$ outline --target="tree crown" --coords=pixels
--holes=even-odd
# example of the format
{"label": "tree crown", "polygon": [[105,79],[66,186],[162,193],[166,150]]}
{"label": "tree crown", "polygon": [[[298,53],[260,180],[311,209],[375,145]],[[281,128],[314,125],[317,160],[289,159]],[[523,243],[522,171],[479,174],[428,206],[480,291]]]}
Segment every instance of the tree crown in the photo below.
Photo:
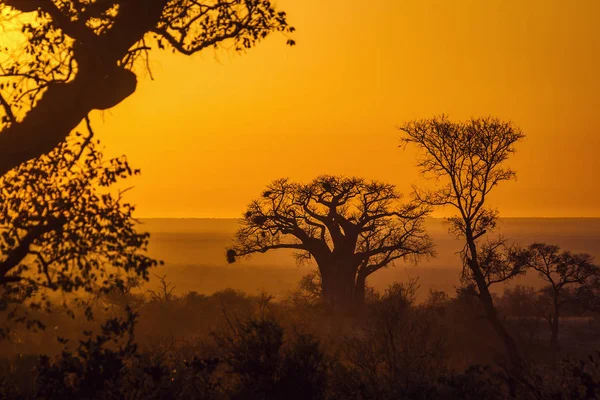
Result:
{"label": "tree crown", "polygon": [[[102,79],[120,67],[130,70],[148,67],[150,50],[168,49],[188,56],[209,47],[218,48],[229,40],[236,51],[249,49],[272,32],[292,33],[295,29],[288,25],[285,12],[276,10],[270,1],[256,0],[201,0],[4,0],[0,6],[0,22],[11,34],[11,42],[4,50],[1,75],[7,79],[0,86],[0,92],[5,113],[2,117],[3,124],[13,123],[32,107],[50,85],[72,81],[80,72],[88,75],[101,74],[95,79]],[[130,83],[135,90],[135,76],[129,76]],[[288,39],[288,44],[294,44],[293,39]],[[90,97],[99,96],[90,92]]]}
{"label": "tree crown", "polygon": [[294,183],[287,179],[277,180],[270,184],[260,198],[250,204],[242,221],[243,227],[236,233],[235,246],[228,250],[228,260],[233,263],[236,257],[284,248],[297,250],[300,261],[313,256],[318,262],[328,262],[333,258],[361,264],[371,272],[399,258],[428,254],[432,254],[432,244],[423,227],[423,221],[429,210],[412,203],[400,204],[401,197],[392,185],[362,179],[323,175],[306,184]]}
{"label": "tree crown", "polygon": [[495,227],[497,218],[497,212],[484,206],[490,191],[500,183],[515,178],[515,171],[502,165],[515,150],[515,144],[525,136],[513,123],[490,117],[484,118],[475,118],[462,122],[452,122],[446,115],[429,119],[409,122],[399,127],[403,134],[401,140],[403,144],[415,144],[423,155],[417,164],[422,172],[444,180],[445,184],[436,190],[422,192],[416,191],[417,197],[426,204],[437,206],[450,205],[458,210],[459,216],[449,219],[456,234],[464,235],[468,233],[476,239]]}
{"label": "tree crown", "polygon": [[123,190],[116,192],[108,188],[140,171],[132,170],[124,157],[105,159],[98,147],[98,142],[89,138],[76,137],[60,146],[51,153],[23,164],[0,178],[0,291],[0,309],[6,309],[10,303],[21,303],[27,301],[34,307],[51,307],[47,293],[51,292],[99,294],[125,288],[133,279],[147,279],[149,269],[159,263],[145,254],[150,235],[138,232],[138,222],[133,218],[134,206],[123,201]]}
{"label": "tree crown", "polygon": [[526,248],[521,250],[518,261],[523,266],[537,271],[541,277],[551,285],[553,291],[559,292],[564,288],[568,286],[579,285],[585,285],[595,278],[600,277],[600,267],[594,264],[592,256],[584,253],[576,254],[569,251],[561,251],[560,246],[543,243],[534,243]]}

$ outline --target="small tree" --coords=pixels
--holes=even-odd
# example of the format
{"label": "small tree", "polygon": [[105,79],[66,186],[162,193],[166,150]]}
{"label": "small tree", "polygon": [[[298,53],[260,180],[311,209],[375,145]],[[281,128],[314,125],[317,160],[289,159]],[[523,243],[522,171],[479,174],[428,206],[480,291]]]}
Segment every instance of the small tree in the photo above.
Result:
{"label": "small tree", "polygon": [[162,303],[166,303],[172,300],[174,296],[173,291],[174,293],[175,287],[170,281],[167,281],[167,275],[160,276],[156,274],[156,278],[160,281],[160,285],[159,289],[155,290],[150,290],[152,289],[147,290],[150,296],[151,300],[157,302]]}
{"label": "small tree", "polygon": [[486,202],[493,188],[502,182],[513,179],[515,175],[514,171],[502,165],[514,151],[515,144],[524,137],[520,130],[510,122],[504,122],[494,118],[480,118],[462,122],[452,122],[445,116],[425,120],[409,122],[399,128],[403,133],[402,144],[415,144],[424,155],[417,164],[422,172],[442,181],[444,185],[432,191],[416,191],[417,198],[425,204],[433,206],[450,206],[458,210],[458,215],[449,219],[452,232],[466,240],[463,255],[464,276],[473,282],[478,297],[484,307],[488,320],[505,345],[510,362],[515,372],[522,369],[522,361],[515,341],[503,325],[499,317],[489,289],[489,285],[499,280],[505,280],[514,276],[498,256],[498,250],[493,243],[482,252],[480,240],[485,234],[495,228],[498,217],[498,212],[487,207]]}
{"label": "small tree", "polygon": [[323,298],[328,309],[337,312],[354,311],[364,303],[366,277],[398,259],[415,258],[432,254],[432,244],[423,227],[423,222],[428,210],[413,203],[400,204],[400,196],[392,185],[355,178],[347,178],[332,176],[321,176],[307,184],[293,183],[286,179],[277,180],[268,186],[262,197],[250,204],[242,222],[243,226],[236,234],[234,246],[227,251],[228,262],[234,262],[237,257],[279,249],[296,249],[299,262],[312,258],[316,261],[320,273]]}
{"label": "small tree", "polygon": [[578,304],[582,306],[584,310],[593,312],[600,313],[600,274],[599,276],[595,276],[589,280],[586,284],[581,286],[576,290],[575,294]]}
{"label": "small tree", "polygon": [[113,194],[108,187],[138,172],[131,169],[125,158],[104,159],[90,132],[87,138],[76,137],[69,143],[64,143],[50,154],[25,163],[0,178],[0,295],[0,310],[6,310],[11,303],[16,305],[9,315],[21,321],[28,321],[24,315],[17,317],[15,313],[24,301],[37,308],[50,308],[48,292],[99,294],[126,287],[129,282],[138,278],[147,279],[149,269],[158,262],[145,255],[149,234],[137,232],[137,222],[133,217],[134,206],[122,200],[123,190]]}
{"label": "small tree", "polygon": [[554,349],[558,349],[559,345],[558,339],[560,310],[567,303],[576,301],[578,289],[585,286],[593,287],[593,278],[600,276],[600,268],[593,263],[593,257],[587,254],[574,254],[568,251],[560,251],[559,246],[542,243],[534,243],[522,252],[522,261],[524,265],[537,271],[542,279],[550,284],[545,290],[550,296],[552,303],[546,318],[550,326],[551,332],[550,346]]}
{"label": "small tree", "polygon": [[[514,331],[517,338],[521,340],[526,339],[530,345],[538,342],[538,335],[541,322],[539,317],[543,314],[543,304],[544,300],[533,287],[517,285],[513,288],[505,288],[502,298],[502,308],[506,314],[512,317],[510,322],[516,324]],[[523,336],[524,332],[527,336]]]}

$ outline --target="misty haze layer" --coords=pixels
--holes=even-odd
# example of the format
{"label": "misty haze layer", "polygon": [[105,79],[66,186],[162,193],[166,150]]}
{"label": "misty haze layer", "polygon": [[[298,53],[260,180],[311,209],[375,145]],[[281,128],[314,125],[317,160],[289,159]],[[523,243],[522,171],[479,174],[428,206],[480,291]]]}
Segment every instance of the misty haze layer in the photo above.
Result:
{"label": "misty haze layer", "polygon": [[[295,289],[301,277],[309,273],[315,266],[310,264],[297,266],[292,251],[281,250],[255,256],[232,265],[226,263],[225,248],[231,245],[235,230],[239,227],[237,219],[142,219],[142,229],[151,233],[149,252],[151,256],[165,261],[165,267],[160,269],[160,276],[165,275],[176,287],[176,292],[198,291],[204,294],[231,287],[254,295],[263,290],[277,296],[283,296]],[[406,281],[409,277],[418,277],[421,285],[420,296],[426,297],[430,289],[442,290],[452,294],[458,286],[461,263],[458,253],[462,248],[461,242],[448,233],[448,227],[442,219],[430,219],[427,223],[427,230],[436,245],[437,257],[423,261],[417,265],[400,262],[373,275],[367,283],[381,291],[395,281]],[[502,235],[517,244],[528,245],[535,241],[555,244],[575,252],[584,252],[600,258],[600,219],[551,218],[547,219],[527,218],[511,218],[502,220],[497,231],[493,235]],[[540,287],[543,283],[533,272],[526,276],[509,282],[507,286],[512,287],[518,284]],[[504,285],[496,285],[495,292],[503,292]],[[153,276],[148,286],[153,287],[157,281]]]}

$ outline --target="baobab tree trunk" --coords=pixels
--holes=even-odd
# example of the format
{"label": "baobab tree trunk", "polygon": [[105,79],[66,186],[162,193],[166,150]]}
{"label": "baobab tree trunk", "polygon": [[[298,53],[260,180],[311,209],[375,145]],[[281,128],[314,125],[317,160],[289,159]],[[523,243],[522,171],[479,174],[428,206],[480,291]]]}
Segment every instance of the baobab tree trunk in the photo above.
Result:
{"label": "baobab tree trunk", "polygon": [[333,305],[334,279],[332,272],[329,267],[324,267],[320,266],[319,270],[321,278],[321,294],[326,310],[330,311]]}
{"label": "baobab tree trunk", "polygon": [[[340,316],[344,316],[353,315],[356,311],[357,304],[356,275],[356,268],[343,264],[339,264],[320,269],[321,273],[322,289],[323,298],[327,311],[332,314]],[[362,300],[364,303],[364,284],[362,290]]]}
{"label": "baobab tree trunk", "polygon": [[345,265],[340,268],[337,274],[335,296],[335,312],[340,315],[346,316],[353,315],[355,311],[355,271]]}
{"label": "baobab tree trunk", "polygon": [[365,303],[365,299],[366,279],[367,275],[359,271],[356,275],[356,279],[354,291],[354,307],[357,312],[363,309]]}

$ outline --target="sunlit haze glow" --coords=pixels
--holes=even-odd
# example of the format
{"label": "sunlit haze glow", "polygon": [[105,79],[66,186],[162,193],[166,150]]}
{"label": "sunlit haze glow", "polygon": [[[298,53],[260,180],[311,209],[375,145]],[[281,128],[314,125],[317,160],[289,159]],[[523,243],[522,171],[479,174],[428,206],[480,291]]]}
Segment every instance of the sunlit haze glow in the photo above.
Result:
{"label": "sunlit haze glow", "polygon": [[401,150],[396,125],[410,120],[446,113],[453,119],[490,115],[514,121],[527,136],[508,165],[517,170],[518,180],[499,187],[490,200],[503,216],[569,217],[600,216],[599,196],[600,104],[600,37],[597,26],[600,2],[591,0],[569,2],[554,0],[379,0],[370,2],[342,0],[280,0],[277,5],[288,13],[297,30],[295,47],[285,46],[286,37],[276,34],[245,54],[210,50],[192,58],[155,52],[152,61],[153,82],[149,76],[142,77],[137,93],[113,110],[94,114],[95,127],[110,154],[127,154],[132,164],[142,169],[142,176],[134,179],[127,199],[138,205],[138,215],[144,217],[237,217],[268,182],[284,176],[305,182],[322,173],[352,175],[394,183],[407,194],[413,184],[423,184],[414,166],[416,154],[410,149]]}

